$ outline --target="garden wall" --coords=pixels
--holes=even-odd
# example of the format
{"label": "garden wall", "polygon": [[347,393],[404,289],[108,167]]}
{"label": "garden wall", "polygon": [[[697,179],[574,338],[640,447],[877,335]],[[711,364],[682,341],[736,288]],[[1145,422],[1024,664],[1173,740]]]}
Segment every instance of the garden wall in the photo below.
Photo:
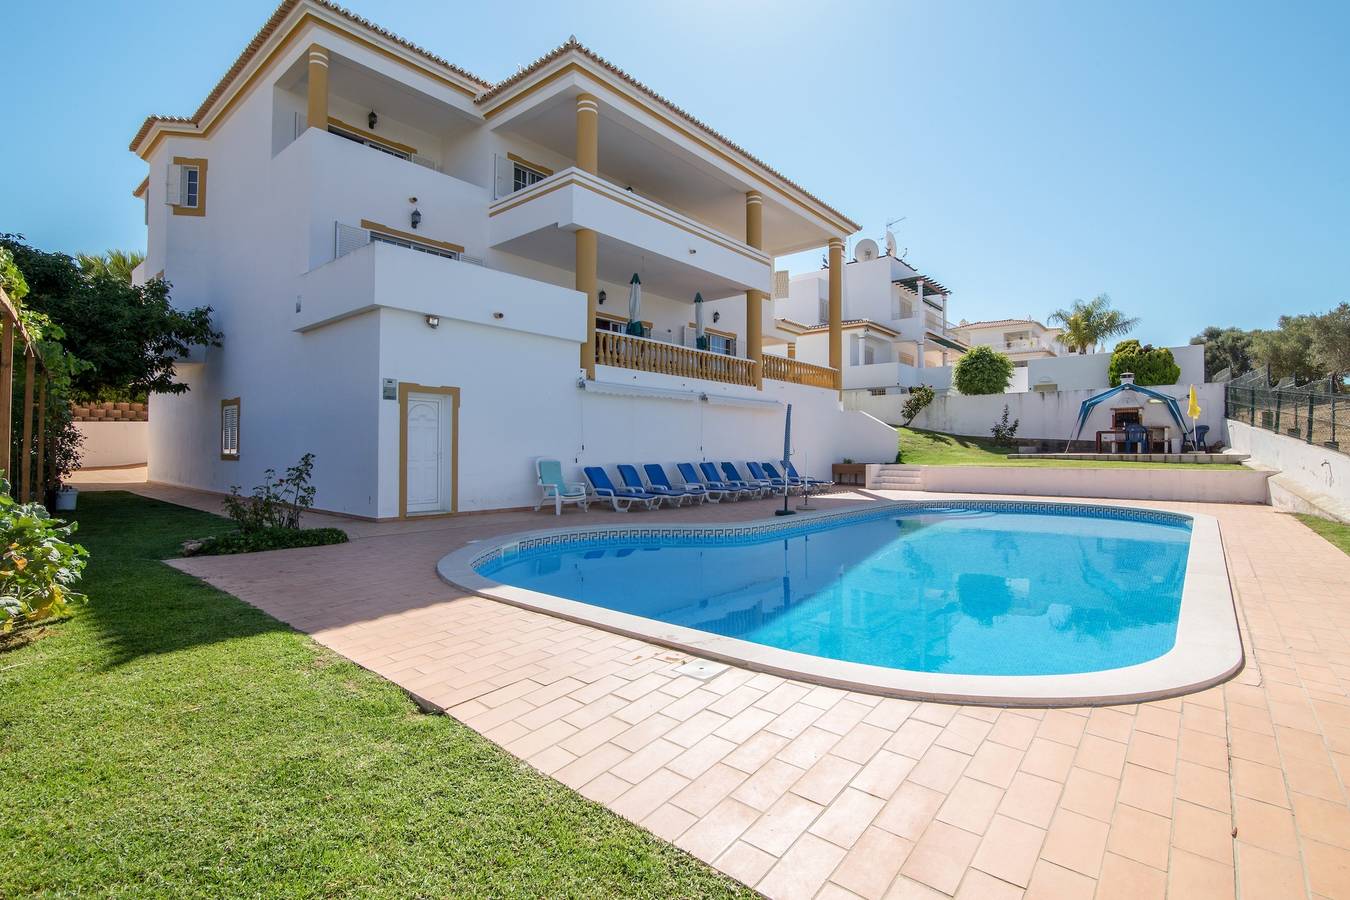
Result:
{"label": "garden wall", "polygon": [[73,425],[83,438],[81,446],[81,469],[120,467],[147,464],[148,454],[149,422],[145,421],[108,420],[104,421],[77,421]]}
{"label": "garden wall", "polygon": [[980,493],[1168,501],[1264,504],[1268,502],[1267,479],[1274,473],[1260,470],[1207,469],[1204,465],[1179,465],[1168,469],[1036,467],[1018,468],[990,466],[922,466],[922,481],[925,492]]}
{"label": "garden wall", "polygon": [[1350,457],[1332,449],[1228,419],[1227,425],[1233,450],[1250,455],[1252,462],[1281,472],[1271,481],[1271,504],[1278,508],[1315,514],[1350,522]]}

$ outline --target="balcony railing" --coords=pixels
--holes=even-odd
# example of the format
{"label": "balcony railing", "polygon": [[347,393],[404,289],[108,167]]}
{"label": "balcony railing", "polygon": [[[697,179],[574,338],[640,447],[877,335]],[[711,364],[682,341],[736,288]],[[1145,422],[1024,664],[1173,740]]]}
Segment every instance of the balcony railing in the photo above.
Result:
{"label": "balcony railing", "polygon": [[1053,347],[1049,341],[1034,339],[1013,339],[1004,341],[1004,349],[1011,351],[1019,352],[1036,351],[1041,350],[1052,351]]}
{"label": "balcony railing", "polygon": [[926,312],[925,318],[927,326],[940,332],[944,327],[944,322],[943,318],[940,314],[936,314],[932,312]]}
{"label": "balcony railing", "polygon": [[745,386],[754,386],[754,364],[748,359],[693,349],[670,343],[613,332],[596,331],[596,360],[598,364],[682,377],[695,378]]}
{"label": "balcony railing", "polygon": [[772,355],[764,355],[763,360],[765,378],[810,386],[832,389],[836,387],[836,369],[810,364],[793,359]]}

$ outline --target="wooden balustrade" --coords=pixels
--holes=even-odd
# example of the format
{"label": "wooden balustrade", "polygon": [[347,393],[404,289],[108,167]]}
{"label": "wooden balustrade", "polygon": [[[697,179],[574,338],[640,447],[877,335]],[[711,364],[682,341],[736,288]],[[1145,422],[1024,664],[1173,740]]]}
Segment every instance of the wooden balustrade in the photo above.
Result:
{"label": "wooden balustrade", "polygon": [[787,382],[830,389],[836,388],[836,372],[833,368],[802,362],[795,359],[766,354],[763,358],[764,364],[764,377]]}
{"label": "wooden balustrade", "polygon": [[675,344],[608,331],[596,331],[596,364],[639,370],[681,377],[695,378],[745,386],[754,386],[754,364],[748,359],[694,349]]}

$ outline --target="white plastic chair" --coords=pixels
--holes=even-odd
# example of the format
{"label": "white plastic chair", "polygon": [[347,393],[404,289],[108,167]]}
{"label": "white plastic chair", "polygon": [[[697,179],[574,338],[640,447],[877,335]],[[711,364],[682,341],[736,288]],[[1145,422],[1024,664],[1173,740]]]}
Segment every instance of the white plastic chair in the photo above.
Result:
{"label": "white plastic chair", "polygon": [[555,507],[555,514],[560,516],[564,503],[573,503],[588,511],[590,496],[585,483],[565,481],[560,463],[557,459],[540,458],[536,460],[537,482],[540,492],[540,497],[534,511],[539,511],[544,504],[551,501]]}

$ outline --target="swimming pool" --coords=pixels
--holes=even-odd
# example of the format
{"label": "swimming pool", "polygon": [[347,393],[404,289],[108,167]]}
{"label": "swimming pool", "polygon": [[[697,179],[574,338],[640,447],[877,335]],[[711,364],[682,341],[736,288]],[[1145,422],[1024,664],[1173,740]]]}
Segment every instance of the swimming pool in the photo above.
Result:
{"label": "swimming pool", "polygon": [[1212,519],[1156,510],[1023,501],[908,502],[741,525],[570,529],[536,533],[450,555],[443,561],[442,576],[480,593],[744,665],[828,683],[963,699],[1080,700],[1176,692],[1235,670],[1242,658],[1216,523]]}

